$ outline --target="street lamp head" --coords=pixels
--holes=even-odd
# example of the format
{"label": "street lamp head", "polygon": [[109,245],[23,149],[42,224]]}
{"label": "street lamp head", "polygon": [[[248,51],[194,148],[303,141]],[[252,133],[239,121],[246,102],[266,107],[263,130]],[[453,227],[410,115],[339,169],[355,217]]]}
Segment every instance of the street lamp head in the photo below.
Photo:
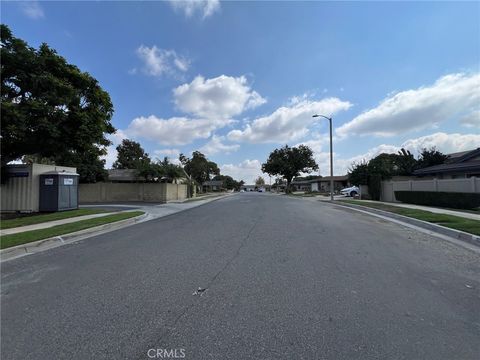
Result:
{"label": "street lamp head", "polygon": [[332,118],[330,117],[328,117],[324,115],[319,114],[315,114],[311,116],[314,118],[318,117],[322,117],[330,121],[332,121]]}

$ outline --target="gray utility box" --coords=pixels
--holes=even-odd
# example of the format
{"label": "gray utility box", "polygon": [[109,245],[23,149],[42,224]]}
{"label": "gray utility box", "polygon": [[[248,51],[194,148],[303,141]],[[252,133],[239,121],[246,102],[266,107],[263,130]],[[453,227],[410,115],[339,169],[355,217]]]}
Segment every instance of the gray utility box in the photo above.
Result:
{"label": "gray utility box", "polygon": [[79,175],[75,173],[56,171],[51,171],[40,175],[39,212],[54,212],[74,209],[78,209],[78,185]]}

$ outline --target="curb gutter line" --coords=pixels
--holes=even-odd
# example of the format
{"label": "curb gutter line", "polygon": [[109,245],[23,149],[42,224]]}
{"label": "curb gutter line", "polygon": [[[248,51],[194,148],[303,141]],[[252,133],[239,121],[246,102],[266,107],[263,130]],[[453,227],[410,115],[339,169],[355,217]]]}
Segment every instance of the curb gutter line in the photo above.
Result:
{"label": "curb gutter line", "polygon": [[146,213],[135,217],[122,220],[115,222],[104,224],[74,232],[60,235],[28,243],[15,246],[0,250],[0,256],[1,262],[17,258],[24,255],[37,253],[45,250],[84,239],[94,235],[98,235],[107,232],[115,230],[138,223],[146,218],[148,214]]}

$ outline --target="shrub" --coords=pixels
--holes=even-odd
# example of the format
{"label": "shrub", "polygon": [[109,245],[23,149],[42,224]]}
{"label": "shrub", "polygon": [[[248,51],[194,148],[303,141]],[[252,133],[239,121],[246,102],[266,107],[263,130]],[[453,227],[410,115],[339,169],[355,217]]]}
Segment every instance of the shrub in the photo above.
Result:
{"label": "shrub", "polygon": [[402,202],[412,204],[433,206],[462,209],[472,209],[480,207],[480,193],[464,193],[442,192],[420,191],[395,191],[395,195],[396,199]]}
{"label": "shrub", "polygon": [[372,200],[376,200],[376,201],[380,200],[381,194],[381,185],[382,177],[380,174],[374,173],[370,175],[369,176],[368,180],[369,180],[368,186],[369,196],[370,194]]}

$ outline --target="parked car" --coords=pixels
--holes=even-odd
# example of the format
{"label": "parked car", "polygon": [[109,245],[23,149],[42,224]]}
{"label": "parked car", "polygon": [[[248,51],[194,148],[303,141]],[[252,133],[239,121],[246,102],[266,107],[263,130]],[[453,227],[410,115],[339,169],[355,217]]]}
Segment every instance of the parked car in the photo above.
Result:
{"label": "parked car", "polygon": [[241,194],[242,193],[246,191],[243,189],[240,190]]}
{"label": "parked car", "polygon": [[340,189],[340,193],[346,196],[354,197],[355,195],[359,194],[360,191],[358,187],[357,186],[353,186],[351,187],[345,188],[341,190]]}

